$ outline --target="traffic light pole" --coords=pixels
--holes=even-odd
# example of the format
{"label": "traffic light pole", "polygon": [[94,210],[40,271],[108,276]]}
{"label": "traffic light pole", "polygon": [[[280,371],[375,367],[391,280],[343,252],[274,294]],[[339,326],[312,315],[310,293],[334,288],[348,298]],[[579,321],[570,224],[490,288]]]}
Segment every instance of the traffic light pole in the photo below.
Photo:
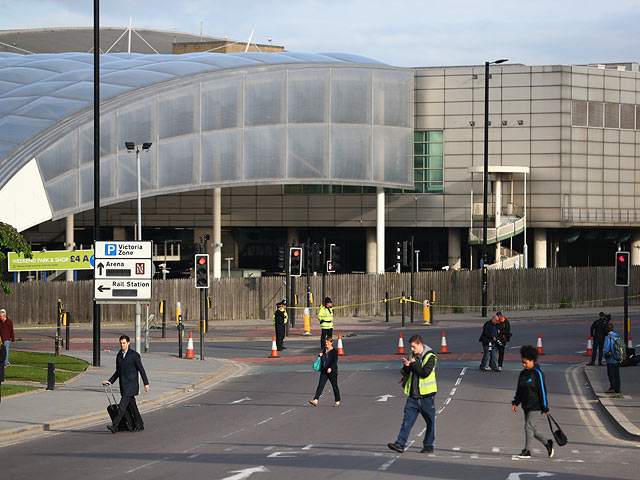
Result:
{"label": "traffic light pole", "polygon": [[414,321],[414,302],[413,304],[414,296],[414,257],[415,259],[414,252],[414,236],[411,236],[411,258],[410,267],[411,271],[410,278],[410,297],[411,301],[410,304],[410,322],[413,323]]}
{"label": "traffic light pole", "polygon": [[624,288],[624,310],[623,308],[624,314],[623,320],[624,338],[624,345],[627,346],[629,338],[629,329],[630,325],[629,325],[628,302],[628,288],[626,285]]}
{"label": "traffic light pole", "polygon": [[325,236],[323,238],[322,251],[322,259],[321,263],[322,275],[322,302],[324,302],[324,298],[326,298],[326,275],[327,263],[326,256],[327,258],[326,251],[327,244]]}

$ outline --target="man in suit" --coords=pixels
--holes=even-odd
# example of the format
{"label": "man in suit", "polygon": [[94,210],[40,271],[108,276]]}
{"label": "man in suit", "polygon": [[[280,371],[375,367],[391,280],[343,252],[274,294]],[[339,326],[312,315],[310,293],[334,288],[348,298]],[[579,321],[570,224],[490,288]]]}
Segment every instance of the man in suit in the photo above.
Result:
{"label": "man in suit", "polygon": [[121,349],[116,356],[116,368],[115,372],[109,380],[103,381],[103,385],[109,385],[119,378],[119,383],[121,395],[121,400],[119,404],[119,412],[113,420],[113,424],[106,427],[114,434],[118,432],[118,426],[128,406],[133,414],[134,424],[134,431],[139,431],[144,430],[143,422],[136,403],[135,397],[139,391],[138,372],[143,379],[145,392],[149,391],[149,382],[145,371],[143,367],[139,353],[129,348],[130,344],[130,338],[126,335],[121,335],[120,340]]}

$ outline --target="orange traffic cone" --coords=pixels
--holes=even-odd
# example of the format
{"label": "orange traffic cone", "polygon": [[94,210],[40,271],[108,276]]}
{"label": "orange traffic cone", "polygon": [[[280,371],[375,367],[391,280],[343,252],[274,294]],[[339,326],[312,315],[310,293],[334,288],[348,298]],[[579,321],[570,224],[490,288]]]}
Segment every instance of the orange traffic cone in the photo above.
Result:
{"label": "orange traffic cone", "polygon": [[449,354],[450,352],[448,350],[447,342],[444,330],[442,332],[441,347],[440,354]]}
{"label": "orange traffic cone", "polygon": [[539,332],[539,335],[537,341],[537,350],[539,355],[543,355],[545,354],[543,350],[541,334],[541,332]]}
{"label": "orange traffic cone", "polygon": [[338,343],[337,345],[338,355],[345,355],[344,352],[342,340],[340,332],[338,335]]}
{"label": "orange traffic cone", "polygon": [[403,355],[405,354],[405,350],[404,346],[402,333],[400,332],[399,336],[398,349],[396,354],[399,355]]}
{"label": "orange traffic cone", "polygon": [[593,343],[591,335],[589,334],[588,338],[586,351],[585,356],[591,356],[593,353]]}
{"label": "orange traffic cone", "polygon": [[194,350],[193,343],[192,332],[190,331],[185,359],[193,359],[194,357]]}
{"label": "orange traffic cone", "polygon": [[630,333],[629,332],[628,343],[628,348],[633,348],[632,338]]}
{"label": "orange traffic cone", "polygon": [[276,338],[277,337],[273,336],[271,352],[271,354],[269,358],[274,358],[279,357],[279,356],[276,343]]}

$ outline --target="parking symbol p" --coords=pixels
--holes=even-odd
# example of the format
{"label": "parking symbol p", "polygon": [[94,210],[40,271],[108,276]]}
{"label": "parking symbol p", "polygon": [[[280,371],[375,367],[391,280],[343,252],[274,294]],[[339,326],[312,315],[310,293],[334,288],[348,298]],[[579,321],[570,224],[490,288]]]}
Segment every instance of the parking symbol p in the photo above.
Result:
{"label": "parking symbol p", "polygon": [[108,256],[116,256],[117,254],[117,244],[105,244],[105,255]]}

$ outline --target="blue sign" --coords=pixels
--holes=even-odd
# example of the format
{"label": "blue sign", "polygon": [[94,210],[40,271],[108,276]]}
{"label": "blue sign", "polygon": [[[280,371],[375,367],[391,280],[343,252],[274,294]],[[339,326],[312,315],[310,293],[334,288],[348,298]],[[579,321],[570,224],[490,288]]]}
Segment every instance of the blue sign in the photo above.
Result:
{"label": "blue sign", "polygon": [[90,258],[90,265],[93,267],[95,267],[95,255],[92,255]]}
{"label": "blue sign", "polygon": [[116,256],[117,254],[117,244],[105,244],[105,255],[108,256]]}

